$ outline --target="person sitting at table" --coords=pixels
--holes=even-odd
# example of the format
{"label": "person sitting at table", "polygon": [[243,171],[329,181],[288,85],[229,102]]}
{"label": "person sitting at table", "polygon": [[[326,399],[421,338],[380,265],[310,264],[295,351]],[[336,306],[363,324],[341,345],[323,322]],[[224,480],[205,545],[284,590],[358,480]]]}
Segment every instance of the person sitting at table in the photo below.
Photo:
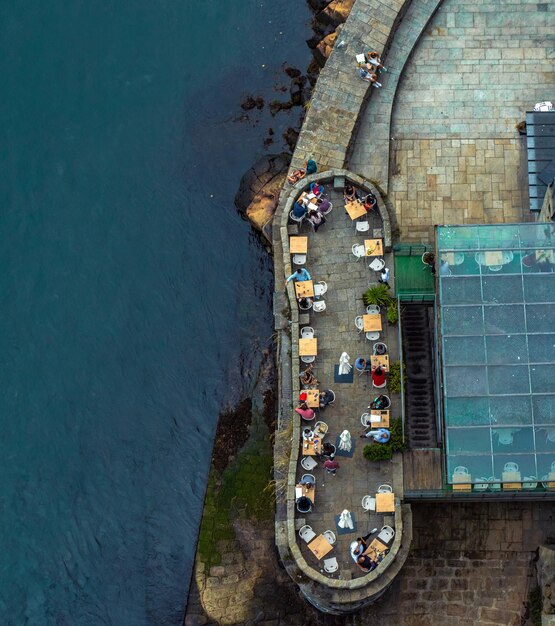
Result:
{"label": "person sitting at table", "polygon": [[357,558],[357,564],[360,568],[362,570],[366,572],[370,572],[377,568],[377,563],[371,559],[368,555],[362,555]]}
{"label": "person sitting at table", "polygon": [[357,193],[355,187],[350,183],[346,183],[344,191],[344,199],[346,203],[351,202],[358,200]]}
{"label": "person sitting at table", "polygon": [[312,306],[313,302],[311,298],[304,297],[300,297],[299,299],[298,297],[298,304],[300,309],[303,310],[309,310]]}
{"label": "person sitting at table", "polygon": [[294,171],[288,177],[288,182],[294,184],[303,178],[307,175],[313,174],[317,172],[317,166],[315,161],[309,158],[305,163],[305,167]]}
{"label": "person sitting at table", "polygon": [[335,398],[335,396],[331,390],[323,390],[320,394],[319,396],[320,408],[323,409],[332,402]]}
{"label": "person sitting at table", "polygon": [[385,384],[386,380],[386,371],[379,365],[372,368],[371,375],[373,383],[375,387],[381,387]]}
{"label": "person sitting at table", "polygon": [[305,496],[300,496],[296,501],[296,502],[299,512],[303,513],[307,513],[311,511],[312,509],[312,502],[309,498]]}
{"label": "person sitting at table", "polygon": [[331,204],[327,198],[323,197],[320,197],[316,199],[317,209],[319,212],[324,214],[328,212],[331,206]]}
{"label": "person sitting at table", "polygon": [[366,371],[370,370],[371,365],[370,360],[368,360],[363,357],[358,357],[355,361],[355,368],[359,371],[368,370]]}
{"label": "person sitting at table", "polygon": [[378,78],[377,74],[364,68],[365,67],[360,67],[360,78],[370,83],[374,86],[378,88],[382,87],[381,83],[378,82]]}
{"label": "person sitting at table", "polygon": [[[385,428],[379,428],[376,430],[370,430],[360,435],[360,438],[372,438],[372,442],[379,443],[387,443],[390,439],[391,435],[389,430]],[[371,428],[371,425],[368,427]]]}
{"label": "person sitting at table", "polygon": [[324,442],[322,448],[322,455],[327,457],[333,460],[336,451],[336,447],[332,444],[328,442]]}
{"label": "person sitting at table", "polygon": [[308,208],[301,203],[297,201],[296,201],[293,206],[293,216],[300,219],[301,218],[305,217]]}
{"label": "person sitting at table", "polygon": [[373,410],[382,410],[386,409],[390,406],[390,402],[387,396],[382,394],[378,396],[372,401],[370,406],[368,406],[368,409]]}
{"label": "person sitting at table", "polygon": [[318,386],[318,381],[315,376],[313,372],[314,364],[310,363],[300,375],[300,382],[305,388],[316,387]]}
{"label": "person sitting at table", "polygon": [[356,541],[356,546],[351,550],[355,556],[359,556],[363,554],[363,552],[368,548],[367,542],[370,537],[373,533],[371,530],[366,536],[362,537],[358,537]]}
{"label": "person sitting at table", "polygon": [[287,278],[285,282],[285,287],[293,278],[298,282],[308,281],[312,279],[310,274],[306,268],[299,268],[294,272]]}
{"label": "person sitting at table", "polygon": [[326,219],[322,213],[317,210],[310,209],[308,212],[308,220],[312,225],[314,229],[314,232],[316,232],[320,226],[326,222]]}
{"label": "person sitting at table", "polygon": [[377,205],[377,200],[375,196],[371,193],[370,193],[364,198],[363,203],[363,205],[367,212],[369,212],[374,209]]}
{"label": "person sitting at table", "polygon": [[320,185],[316,182],[312,182],[314,183],[311,183],[309,188],[311,193],[318,197],[318,196],[322,195],[322,194],[324,190],[323,186]]}
{"label": "person sitting at table", "polygon": [[304,420],[309,421],[314,419],[315,415],[314,410],[310,408],[306,402],[301,402],[298,407],[294,408],[295,412],[299,414]]}

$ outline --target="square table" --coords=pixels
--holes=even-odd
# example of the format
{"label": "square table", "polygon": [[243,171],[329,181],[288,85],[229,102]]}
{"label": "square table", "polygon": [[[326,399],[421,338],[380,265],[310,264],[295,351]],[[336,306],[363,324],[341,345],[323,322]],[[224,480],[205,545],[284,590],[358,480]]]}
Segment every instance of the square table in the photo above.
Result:
{"label": "square table", "polygon": [[[367,421],[367,427],[378,428],[389,428],[390,422],[390,414],[389,410],[374,410],[376,409],[370,411],[370,422]],[[375,417],[379,417],[381,419],[377,420],[371,419]]]}
{"label": "square table", "polygon": [[378,562],[378,552],[384,552],[389,549],[389,548],[378,539],[377,538],[372,541],[368,547],[362,554],[369,556],[370,559],[375,562]]}
{"label": "square table", "polygon": [[290,254],[307,254],[308,248],[308,237],[304,236],[290,236]]}
{"label": "square table", "polygon": [[484,264],[487,266],[503,265],[503,255],[502,251],[486,251],[484,254]]}
{"label": "square table", "polygon": [[296,281],[295,284],[296,298],[303,298],[314,297],[314,286],[312,280],[307,280],[305,281]]}
{"label": "square table", "polygon": [[363,315],[363,328],[364,332],[378,331],[382,330],[382,324],[380,312],[375,314],[367,314]]}
{"label": "square table", "polygon": [[310,210],[317,211],[318,209],[318,204],[314,202],[309,202],[307,205],[307,209]]}
{"label": "square table", "polygon": [[316,485],[301,485],[300,483],[295,486],[295,496],[297,500],[299,497],[306,496],[311,500],[314,505],[315,501],[315,491]]}
{"label": "square table", "polygon": [[318,352],[317,346],[318,338],[299,338],[299,356],[317,356]]}
{"label": "square table", "polygon": [[383,256],[383,243],[382,239],[369,239],[364,241],[365,251],[366,256]]}
{"label": "square table", "polygon": [[452,478],[453,482],[452,487],[454,491],[472,491],[471,476],[467,474],[454,474]]}
{"label": "square table", "polygon": [[317,559],[321,559],[331,551],[334,548],[322,533],[308,544],[308,547]]}
{"label": "square table", "polygon": [[394,493],[376,493],[376,513],[386,513],[395,512]]}
{"label": "square table", "polygon": [[389,370],[389,355],[373,355],[370,357],[371,365],[372,367],[376,367],[381,366],[387,373]]}
{"label": "square table", "polygon": [[509,490],[522,490],[521,474],[518,470],[517,472],[502,472],[502,488]]}
{"label": "square table", "polygon": [[345,205],[345,209],[353,221],[354,220],[367,214],[367,212],[362,203],[355,201],[351,202],[347,202]]}
{"label": "square table", "polygon": [[307,441],[303,440],[301,444],[302,450],[303,455],[313,456],[320,455],[322,451],[322,438],[318,438],[318,443],[314,445],[314,441]]}
{"label": "square table", "polygon": [[301,392],[307,394],[307,405],[311,408],[318,408],[320,403],[319,398],[319,393],[320,393],[318,389],[306,389]]}

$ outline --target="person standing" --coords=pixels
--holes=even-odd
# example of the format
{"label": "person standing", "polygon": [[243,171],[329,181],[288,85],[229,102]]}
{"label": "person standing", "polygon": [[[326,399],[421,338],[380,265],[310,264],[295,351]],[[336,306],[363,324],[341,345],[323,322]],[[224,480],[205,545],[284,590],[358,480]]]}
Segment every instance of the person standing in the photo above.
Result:
{"label": "person standing", "polygon": [[323,464],[323,466],[326,470],[328,474],[330,474],[335,475],[338,468],[339,469],[340,468],[340,464],[334,459],[327,459]]}
{"label": "person standing", "polygon": [[390,287],[389,282],[390,270],[386,267],[384,267],[380,274],[380,279],[379,277],[378,282]]}
{"label": "person standing", "polygon": [[312,280],[310,273],[304,268],[299,268],[294,272],[287,278],[285,282],[285,287],[293,278],[298,282],[309,281],[307,280]]}

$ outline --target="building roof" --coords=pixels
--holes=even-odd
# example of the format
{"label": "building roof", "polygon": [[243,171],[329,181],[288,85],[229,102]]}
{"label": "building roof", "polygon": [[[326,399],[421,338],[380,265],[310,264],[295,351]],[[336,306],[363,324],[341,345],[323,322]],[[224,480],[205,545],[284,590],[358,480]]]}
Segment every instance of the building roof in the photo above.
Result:
{"label": "building roof", "polygon": [[439,332],[447,482],[452,484],[455,467],[468,468],[473,483],[481,483],[487,478],[501,480],[506,463],[517,463],[523,482],[526,477],[547,477],[555,458],[555,226],[550,223],[529,223],[477,226],[440,226],[437,230],[439,301]]}

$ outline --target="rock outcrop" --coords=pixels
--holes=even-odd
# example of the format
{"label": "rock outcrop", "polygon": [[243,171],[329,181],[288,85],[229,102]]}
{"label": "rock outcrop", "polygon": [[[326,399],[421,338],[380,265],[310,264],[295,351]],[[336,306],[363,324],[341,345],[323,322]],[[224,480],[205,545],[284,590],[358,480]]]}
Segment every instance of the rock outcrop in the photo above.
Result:
{"label": "rock outcrop", "polygon": [[287,172],[290,161],[290,155],[283,153],[275,155],[268,155],[261,158],[246,172],[241,181],[240,186],[235,198],[235,204],[238,210],[251,222],[255,229],[259,230],[271,243],[271,225],[278,202],[281,190],[285,182]]}

